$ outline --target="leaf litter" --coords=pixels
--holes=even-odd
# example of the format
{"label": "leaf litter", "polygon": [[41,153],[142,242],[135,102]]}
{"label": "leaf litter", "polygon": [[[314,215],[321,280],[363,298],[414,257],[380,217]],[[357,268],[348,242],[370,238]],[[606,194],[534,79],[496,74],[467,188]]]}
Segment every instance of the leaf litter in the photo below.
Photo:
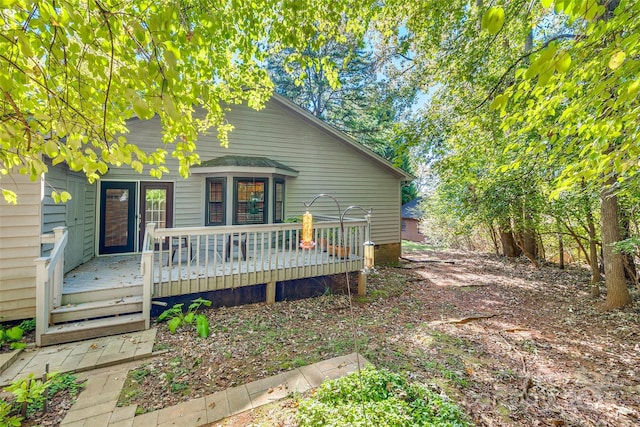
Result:
{"label": "leaf litter", "polygon": [[[589,297],[589,272],[576,265],[562,271],[550,264],[537,269],[524,260],[511,260],[484,254],[427,251],[412,254],[413,262],[406,261],[396,268],[381,268],[369,279],[366,297],[353,296],[353,309],[358,351],[375,366],[405,373],[412,379],[439,388],[462,406],[475,424],[490,426],[634,426],[640,424],[640,348],[639,305],[602,313],[597,309],[599,301]],[[158,324],[156,349],[164,351],[158,357],[130,372],[118,404],[138,406],[138,413],[152,411],[354,351],[355,345],[347,295],[327,294],[317,298],[205,310],[211,326],[211,336],[205,340],[189,329],[171,335],[164,324]],[[215,425],[295,425],[296,395],[261,409],[238,415]]]}

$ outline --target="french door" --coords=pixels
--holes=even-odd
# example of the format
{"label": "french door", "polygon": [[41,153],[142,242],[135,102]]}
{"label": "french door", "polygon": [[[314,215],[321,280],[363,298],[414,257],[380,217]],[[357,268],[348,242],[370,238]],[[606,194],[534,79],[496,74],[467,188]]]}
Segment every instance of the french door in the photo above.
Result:
{"label": "french door", "polygon": [[142,250],[144,235],[147,223],[155,223],[157,228],[168,228],[173,227],[173,183],[167,182],[141,182],[140,185],[140,221],[138,250]]}
{"label": "french door", "polygon": [[136,223],[136,188],[137,186],[135,182],[124,182],[102,181],[100,190],[99,247],[99,254],[129,253],[135,251]]}

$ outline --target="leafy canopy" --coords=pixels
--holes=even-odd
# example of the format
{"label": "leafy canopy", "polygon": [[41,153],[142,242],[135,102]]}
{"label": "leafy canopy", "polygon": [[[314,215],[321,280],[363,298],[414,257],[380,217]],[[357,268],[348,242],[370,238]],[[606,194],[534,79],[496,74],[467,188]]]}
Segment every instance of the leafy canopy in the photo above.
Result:
{"label": "leafy canopy", "polygon": [[[356,39],[362,35],[370,15],[370,1],[256,0],[249,2],[238,0],[123,0],[55,0],[3,0],[0,6],[0,175],[18,172],[36,178],[48,169],[43,158],[51,158],[53,164],[66,163],[71,170],[84,172],[91,182],[113,166],[127,165],[139,172],[159,177],[168,170],[163,164],[168,154],[179,160],[179,173],[187,177],[190,166],[200,161],[195,151],[198,133],[214,127],[222,144],[226,145],[231,125],[225,121],[225,106],[242,102],[260,109],[272,91],[272,84],[262,65],[268,55],[289,47],[302,49],[315,33],[334,34],[339,40],[349,34]],[[164,144],[147,153],[126,139],[127,121],[135,116],[143,121],[158,116],[162,124]],[[300,56],[299,61],[306,67],[324,59]],[[15,194],[3,187],[4,199],[15,202]]]}

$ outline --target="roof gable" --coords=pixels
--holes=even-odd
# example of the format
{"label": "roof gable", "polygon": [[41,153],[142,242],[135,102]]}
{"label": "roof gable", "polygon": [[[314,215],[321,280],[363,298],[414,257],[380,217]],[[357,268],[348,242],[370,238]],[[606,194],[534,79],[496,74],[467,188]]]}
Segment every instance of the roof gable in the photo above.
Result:
{"label": "roof gable", "polygon": [[343,132],[340,131],[329,124],[316,117],[306,110],[281,95],[274,93],[271,100],[276,103],[290,113],[322,131],[357,152],[363,157],[382,168],[390,172],[405,182],[415,179],[415,177],[401,169],[396,167],[386,159],[361,144]]}

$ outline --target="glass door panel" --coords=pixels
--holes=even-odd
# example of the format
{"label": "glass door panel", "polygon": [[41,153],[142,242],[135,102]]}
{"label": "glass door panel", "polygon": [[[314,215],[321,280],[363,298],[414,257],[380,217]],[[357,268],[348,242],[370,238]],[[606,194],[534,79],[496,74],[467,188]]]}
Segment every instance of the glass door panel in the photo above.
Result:
{"label": "glass door panel", "polygon": [[139,246],[141,251],[144,240],[144,235],[146,224],[152,222],[156,224],[156,228],[169,228],[173,227],[173,183],[163,182],[141,182],[141,198],[140,202],[141,220],[139,232]]}
{"label": "glass door panel", "polygon": [[133,182],[102,182],[101,187],[100,199],[101,205],[100,216],[99,254],[125,253],[135,251],[135,206],[136,184]]}

